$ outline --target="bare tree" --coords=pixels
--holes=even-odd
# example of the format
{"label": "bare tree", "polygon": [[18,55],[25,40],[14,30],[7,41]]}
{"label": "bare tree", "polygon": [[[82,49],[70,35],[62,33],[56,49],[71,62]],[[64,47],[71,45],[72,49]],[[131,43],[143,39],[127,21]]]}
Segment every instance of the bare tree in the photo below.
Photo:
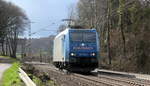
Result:
{"label": "bare tree", "polygon": [[[1,40],[1,44],[3,55],[6,55],[6,51],[8,55],[8,51],[6,50],[9,50],[9,55],[15,58],[16,56],[17,47],[17,43],[19,35],[23,34],[24,29],[25,30],[24,26],[25,27],[27,23],[25,22],[28,20],[26,16],[22,10],[18,7],[12,4],[13,3],[8,3],[7,1],[7,3],[3,1],[0,1],[3,3],[0,3],[1,4],[0,15],[1,18],[0,23],[0,29],[2,34],[0,36]],[[4,47],[5,46],[8,48],[4,49]]]}

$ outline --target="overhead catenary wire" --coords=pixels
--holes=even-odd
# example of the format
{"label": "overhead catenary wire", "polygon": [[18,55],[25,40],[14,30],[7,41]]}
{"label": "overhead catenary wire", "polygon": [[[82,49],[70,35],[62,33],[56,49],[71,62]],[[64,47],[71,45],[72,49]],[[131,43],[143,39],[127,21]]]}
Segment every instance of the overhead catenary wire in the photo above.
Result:
{"label": "overhead catenary wire", "polygon": [[42,28],[35,32],[31,33],[31,35],[44,31],[58,31],[56,30],[47,30],[48,26],[49,27],[53,25],[47,25],[47,26]]}
{"label": "overhead catenary wire", "polygon": [[[52,29],[53,30],[47,30],[47,28],[53,26],[59,22],[60,22],[60,20],[56,22],[52,22],[51,24],[39,29],[40,30],[34,31],[36,32],[31,33],[31,35],[44,31],[57,31],[57,28],[56,30]],[[57,24],[57,26],[58,26],[58,25]]]}

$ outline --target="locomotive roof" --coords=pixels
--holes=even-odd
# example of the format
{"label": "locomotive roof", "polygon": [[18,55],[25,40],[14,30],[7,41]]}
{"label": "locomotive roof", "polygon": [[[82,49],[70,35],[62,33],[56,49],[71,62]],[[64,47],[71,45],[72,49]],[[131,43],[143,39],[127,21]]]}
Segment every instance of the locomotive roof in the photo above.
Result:
{"label": "locomotive roof", "polygon": [[69,29],[65,29],[65,30],[59,33],[55,38],[58,38],[59,36],[67,34],[67,33]]}
{"label": "locomotive roof", "polygon": [[66,28],[66,29],[58,34],[55,38],[58,38],[59,36],[67,34],[69,30],[97,30],[95,29],[76,29],[70,28]]}

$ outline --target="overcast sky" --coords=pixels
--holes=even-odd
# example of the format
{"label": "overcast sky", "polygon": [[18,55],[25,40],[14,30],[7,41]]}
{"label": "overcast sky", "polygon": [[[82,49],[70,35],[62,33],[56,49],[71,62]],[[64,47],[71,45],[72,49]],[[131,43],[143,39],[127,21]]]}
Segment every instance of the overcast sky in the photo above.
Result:
{"label": "overcast sky", "polygon": [[[69,12],[69,8],[73,6],[74,8],[78,0],[6,0],[9,1],[13,3],[23,9],[26,14],[31,21],[32,22],[34,23],[31,24],[32,28],[32,33],[37,31],[39,32],[31,36],[35,38],[36,37],[45,37],[55,33],[57,31],[47,31],[50,30],[56,30],[61,23],[64,23],[60,20],[67,18]],[[47,29],[46,31],[42,30],[43,31],[39,31],[39,29],[44,28],[47,27],[46,29]]]}

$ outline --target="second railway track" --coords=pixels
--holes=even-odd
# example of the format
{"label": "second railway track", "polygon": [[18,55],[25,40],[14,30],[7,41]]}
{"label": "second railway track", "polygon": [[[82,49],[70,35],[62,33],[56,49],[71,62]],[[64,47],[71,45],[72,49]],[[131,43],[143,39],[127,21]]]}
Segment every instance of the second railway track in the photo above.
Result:
{"label": "second railway track", "polygon": [[124,78],[118,77],[112,77],[103,75],[99,75],[100,78],[104,78],[113,80],[114,81],[119,81],[121,83],[125,83],[129,85],[130,86],[130,85],[135,86],[150,86],[150,83],[146,81],[133,78],[129,78],[125,77]]}
{"label": "second railway track", "polygon": [[124,78],[119,77],[115,77],[103,75],[99,75],[98,77],[92,76],[85,76],[78,74],[74,74],[74,76],[81,78],[86,79],[90,81],[92,81],[96,83],[100,83],[110,86],[150,86],[150,83],[147,82],[142,80],[128,78],[124,77]]}
{"label": "second railway track", "polygon": [[[87,80],[89,82],[91,82],[95,84],[100,86],[100,84],[102,84],[108,86],[123,86],[123,85],[124,84],[119,83],[113,82],[110,80],[106,80],[108,79],[101,78],[90,76],[85,76],[77,74],[74,74],[74,76],[79,78]],[[124,86],[125,86],[125,83],[124,85]]]}

